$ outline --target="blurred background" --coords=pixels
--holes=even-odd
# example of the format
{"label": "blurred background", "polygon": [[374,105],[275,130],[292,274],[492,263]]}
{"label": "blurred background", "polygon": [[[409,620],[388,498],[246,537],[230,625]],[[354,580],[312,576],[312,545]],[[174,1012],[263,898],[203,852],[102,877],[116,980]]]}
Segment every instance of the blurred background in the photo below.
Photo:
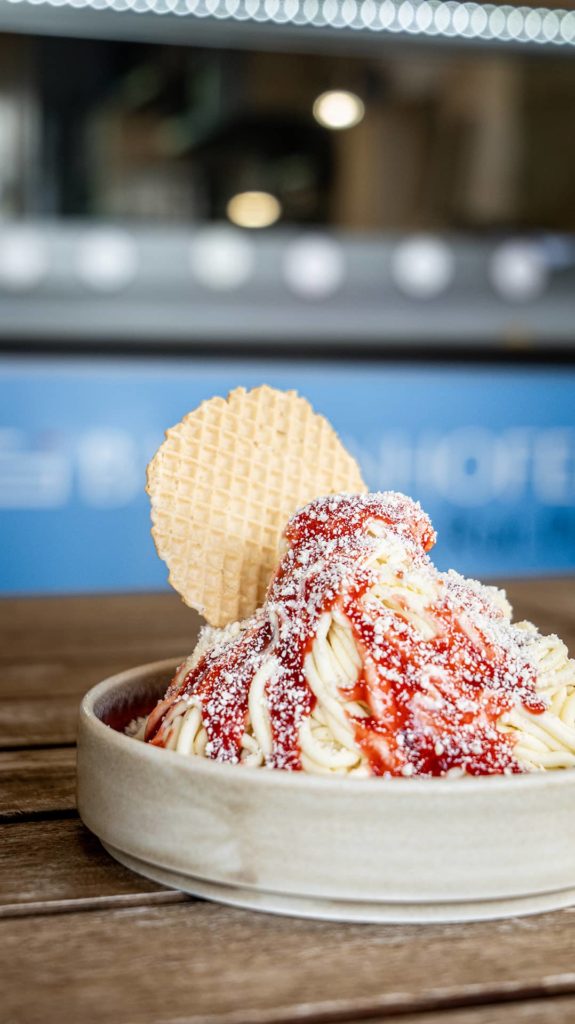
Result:
{"label": "blurred background", "polygon": [[144,467],[168,428],[201,400],[240,385],[295,387],[329,418],[359,460],[370,487],[401,489],[421,500],[438,529],[437,564],[486,577],[574,572],[575,568],[575,3],[506,5],[415,0],[61,0],[57,3],[0,0],[0,592],[45,593],[149,589],[165,586],[165,572],[150,541]]}

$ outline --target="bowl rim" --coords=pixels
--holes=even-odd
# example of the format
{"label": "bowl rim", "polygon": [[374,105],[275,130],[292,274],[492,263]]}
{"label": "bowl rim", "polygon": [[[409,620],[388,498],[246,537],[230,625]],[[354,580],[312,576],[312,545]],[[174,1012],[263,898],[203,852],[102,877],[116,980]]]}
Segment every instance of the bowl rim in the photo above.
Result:
{"label": "bowl rim", "polygon": [[131,667],[104,679],[89,689],[81,700],[79,711],[80,722],[90,729],[100,743],[110,744],[118,749],[132,750],[133,756],[161,768],[162,763],[177,768],[181,771],[220,780],[224,786],[233,779],[254,786],[266,788],[280,786],[297,791],[301,789],[334,794],[343,789],[361,796],[401,794],[404,799],[410,792],[420,796],[426,793],[439,795],[449,793],[468,794],[484,792],[488,789],[495,791],[538,788],[552,786],[575,786],[575,769],[521,773],[509,775],[488,775],[459,778],[383,778],[379,777],[357,778],[339,775],[332,777],[295,771],[237,765],[219,762],[193,754],[185,756],[174,751],[144,743],[113,728],[102,721],[94,710],[95,704],[106,695],[141,676],[175,669],[182,661],[182,657],[173,657]]}

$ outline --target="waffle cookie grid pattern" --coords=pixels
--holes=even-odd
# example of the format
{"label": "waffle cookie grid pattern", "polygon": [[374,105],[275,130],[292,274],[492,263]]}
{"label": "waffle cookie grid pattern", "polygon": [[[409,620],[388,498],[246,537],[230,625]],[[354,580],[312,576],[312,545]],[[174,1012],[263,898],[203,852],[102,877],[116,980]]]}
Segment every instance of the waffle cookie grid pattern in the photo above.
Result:
{"label": "waffle cookie grid pattern", "polygon": [[169,580],[187,604],[199,610],[212,625],[220,626],[251,614],[262,601],[279,557],[282,532],[289,517],[295,510],[317,496],[344,491],[365,491],[359,468],[324,417],[314,413],[308,402],[292,391],[284,392],[263,386],[249,392],[239,387],[227,397],[207,400],[166,433],[166,439],[148,468],[148,490],[152,503],[152,532],[158,552],[170,568]]}

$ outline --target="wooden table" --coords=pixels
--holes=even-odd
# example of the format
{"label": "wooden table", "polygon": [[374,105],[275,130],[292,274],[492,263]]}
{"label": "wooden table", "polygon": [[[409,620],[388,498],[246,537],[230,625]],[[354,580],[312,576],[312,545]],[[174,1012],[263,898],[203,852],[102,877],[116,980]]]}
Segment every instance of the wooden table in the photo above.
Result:
{"label": "wooden table", "polygon": [[[198,621],[173,595],[0,600],[0,821],[0,1020],[5,1024],[48,1024],[52,1022],[129,1024],[207,1022],[242,1024],[283,1021],[352,1021],[400,1018],[404,1024],[494,1024],[516,1022],[571,1024],[575,1021],[575,910],[517,920],[454,926],[384,926],[336,924],[281,918],[221,907],[170,891],[130,873],[110,859],[78,820],[74,797],[75,726],[78,702],[85,690],[109,674],[135,664],[190,652]],[[558,631],[575,651],[575,581],[565,579],[511,584],[508,589],[519,616],[533,618],[545,631]]]}

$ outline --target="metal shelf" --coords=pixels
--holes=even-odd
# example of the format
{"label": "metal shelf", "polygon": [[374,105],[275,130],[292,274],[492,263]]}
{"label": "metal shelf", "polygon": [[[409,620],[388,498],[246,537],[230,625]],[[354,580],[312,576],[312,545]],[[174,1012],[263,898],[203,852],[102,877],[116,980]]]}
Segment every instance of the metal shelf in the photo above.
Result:
{"label": "metal shelf", "polygon": [[399,346],[403,349],[448,347],[462,350],[469,342],[497,352],[514,346],[543,351],[548,347],[573,349],[575,340],[575,237],[483,241],[459,237],[390,237],[308,233],[285,229],[248,233],[221,226],[197,230],[129,229],[116,225],[57,222],[0,228],[0,340],[3,344],[30,341],[81,348],[84,343],[139,345],[259,344],[273,349],[274,340],[302,347]]}

